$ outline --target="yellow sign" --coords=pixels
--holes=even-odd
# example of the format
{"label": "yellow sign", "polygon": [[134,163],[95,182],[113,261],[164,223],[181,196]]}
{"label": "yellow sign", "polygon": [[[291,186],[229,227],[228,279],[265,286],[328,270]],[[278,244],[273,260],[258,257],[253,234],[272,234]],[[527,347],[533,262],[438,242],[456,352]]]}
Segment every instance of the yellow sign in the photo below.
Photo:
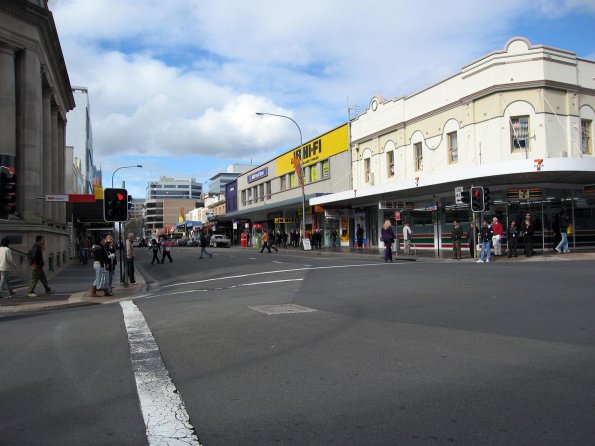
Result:
{"label": "yellow sign", "polygon": [[316,163],[332,156],[348,150],[348,126],[345,124],[325,134],[307,142],[301,147],[297,147],[281,156],[276,159],[276,176],[280,176],[296,170],[292,161],[293,158],[297,158],[303,161],[304,166]]}
{"label": "yellow sign", "polygon": [[179,220],[180,223],[184,222],[184,217],[180,216],[178,220]]}
{"label": "yellow sign", "polygon": [[297,223],[298,221],[298,219],[294,218],[275,218],[274,221],[277,224],[293,223]]}

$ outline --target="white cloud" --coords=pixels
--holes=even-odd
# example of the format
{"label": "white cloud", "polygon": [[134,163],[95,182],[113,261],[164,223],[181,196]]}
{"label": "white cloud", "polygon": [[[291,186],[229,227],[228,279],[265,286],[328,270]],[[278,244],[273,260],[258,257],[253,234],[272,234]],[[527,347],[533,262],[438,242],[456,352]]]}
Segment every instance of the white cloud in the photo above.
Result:
{"label": "white cloud", "polygon": [[562,15],[575,11],[595,11],[593,0],[543,0],[525,3],[509,0],[460,0],[452,3],[423,0],[374,0],[364,3],[353,0],[253,0],[249,2],[225,0],[139,0],[134,2],[117,0],[52,0],[49,5],[54,14],[72,84],[89,88],[97,158],[128,155],[159,156],[166,154],[182,157],[190,154],[227,159],[231,163],[254,157],[261,160],[271,158],[282,147],[294,147],[297,132],[287,120],[254,116],[256,110],[292,116],[299,121],[305,141],[346,121],[347,97],[351,103],[366,106],[374,94],[390,97],[407,95],[457,72],[464,65],[491,51],[501,49],[510,37],[526,33],[513,27],[516,19],[533,15],[537,24],[540,16]]}

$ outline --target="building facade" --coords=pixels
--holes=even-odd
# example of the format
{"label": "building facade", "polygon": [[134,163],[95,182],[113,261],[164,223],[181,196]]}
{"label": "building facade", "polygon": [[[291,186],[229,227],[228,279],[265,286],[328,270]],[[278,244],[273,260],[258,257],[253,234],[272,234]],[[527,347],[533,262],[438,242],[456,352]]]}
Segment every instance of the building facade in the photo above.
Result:
{"label": "building facade", "polygon": [[[228,183],[226,190],[226,203],[232,203],[226,215],[236,222],[234,230],[234,243],[238,242],[239,233],[248,231],[252,240],[259,237],[262,231],[286,232],[299,231],[305,219],[306,231],[321,230],[326,240],[330,240],[332,231],[340,231],[340,218],[330,218],[310,207],[308,201],[317,196],[344,190],[350,187],[350,162],[348,146],[348,125],[344,124],[297,147],[239,176],[235,183]],[[303,190],[300,179],[300,169],[295,167],[295,160],[303,160]]]}
{"label": "building facade", "polygon": [[[46,1],[3,0],[0,4],[0,83],[2,91],[0,105],[0,163],[16,175],[16,212],[0,223],[3,234],[12,238],[11,247],[22,252],[27,252],[34,242],[37,235],[43,235],[46,240],[45,255],[48,272],[61,269],[67,260],[70,246],[73,242],[64,203],[45,201],[39,198],[49,194],[62,194],[71,186],[65,184],[66,154],[65,134],[68,111],[74,108],[75,104],[66,67],[54,21]],[[15,261],[19,268],[18,274],[25,278],[29,276],[29,266],[25,257]]]}
{"label": "building facade", "polygon": [[[348,190],[311,199],[309,204],[327,209],[337,206],[353,210],[360,215],[370,245],[380,247],[379,235],[383,220],[390,219],[399,229],[406,220],[412,224],[416,248],[437,251],[451,248],[452,220],[457,219],[468,229],[471,222],[497,216],[506,225],[514,219],[519,224],[527,213],[531,214],[537,229],[535,237],[537,247],[546,250],[553,248],[556,217],[561,210],[569,211],[574,229],[570,247],[595,246],[595,163],[592,133],[595,116],[595,61],[577,58],[574,52],[543,46],[535,46],[523,38],[513,38],[503,48],[464,67],[456,75],[410,96],[386,101],[378,97],[372,98],[369,109],[351,122],[351,147],[353,186]],[[492,204],[488,212],[470,213],[469,205],[457,204],[455,189],[468,191],[472,185],[489,188]],[[350,228],[350,236],[353,241],[353,223]]]}

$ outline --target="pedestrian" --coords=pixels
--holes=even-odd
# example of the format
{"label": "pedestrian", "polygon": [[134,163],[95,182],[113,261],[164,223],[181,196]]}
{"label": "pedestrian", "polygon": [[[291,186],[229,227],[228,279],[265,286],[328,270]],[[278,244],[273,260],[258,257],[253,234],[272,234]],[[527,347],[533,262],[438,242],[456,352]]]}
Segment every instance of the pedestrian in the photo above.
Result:
{"label": "pedestrian", "polygon": [[364,231],[360,224],[357,224],[356,235],[356,237],[358,248],[361,252],[363,249]]}
{"label": "pedestrian", "polygon": [[403,227],[403,233],[404,253],[405,255],[409,255],[411,254],[411,250],[412,238],[413,234],[411,229],[410,224],[407,220]]}
{"label": "pedestrian", "polygon": [[492,242],[494,249],[494,256],[502,256],[502,248],[501,241],[504,230],[503,226],[495,215],[492,220],[492,229],[494,234]]}
{"label": "pedestrian", "polygon": [[534,225],[532,221],[531,214],[526,212],[525,218],[521,226],[521,232],[523,239],[524,249],[526,257],[530,257],[534,255],[533,247]]}
{"label": "pedestrian", "polygon": [[288,238],[289,238],[288,234],[284,231],[282,232],[283,248],[286,249],[287,249],[288,245]]}
{"label": "pedestrian", "polygon": [[510,223],[507,233],[508,245],[508,258],[511,258],[512,256],[517,257],[518,242],[520,235],[520,230],[516,223],[516,220],[513,219]]}
{"label": "pedestrian", "polygon": [[173,260],[171,256],[171,248],[173,245],[173,240],[171,239],[165,239],[162,244],[163,249],[161,263],[164,263],[166,257],[170,259],[170,263],[174,261]]}
{"label": "pedestrian", "polygon": [[334,250],[337,246],[338,234],[338,231],[335,229],[331,232],[332,247]]}
{"label": "pedestrian", "polygon": [[155,261],[159,264],[161,263],[159,259],[159,254],[161,251],[161,246],[159,242],[155,239],[152,239],[150,248],[152,252],[153,255],[151,263],[153,265]]}
{"label": "pedestrian", "polygon": [[384,243],[385,247],[384,254],[384,261],[388,263],[389,259],[392,263],[393,260],[392,253],[392,244],[395,240],[395,234],[394,234],[390,220],[386,220],[383,225],[381,232],[381,239]]}
{"label": "pedestrian", "polygon": [[560,236],[560,241],[556,247],[555,246],[555,251],[559,253],[569,253],[568,242],[568,236],[567,232],[569,225],[569,219],[566,213],[563,209],[559,212],[558,219],[558,225]]}
{"label": "pedestrian", "polygon": [[561,240],[561,236],[559,224],[559,213],[553,217],[552,222],[552,230],[554,234],[553,249],[554,252],[557,252],[556,249]]}
{"label": "pedestrian", "polygon": [[487,219],[482,222],[482,227],[479,234],[479,241],[481,244],[481,250],[480,257],[477,263],[490,262],[491,260],[491,245],[493,238],[493,231]]}
{"label": "pedestrian", "polygon": [[126,252],[127,268],[127,272],[130,284],[136,284],[135,275],[135,270],[134,261],[135,255],[133,242],[135,235],[131,231],[128,235],[126,242]]}
{"label": "pedestrian", "polygon": [[84,265],[88,263],[89,254],[90,254],[91,243],[88,236],[84,235],[81,238],[79,246],[80,246],[80,255],[81,261]]}
{"label": "pedestrian", "polygon": [[266,248],[268,251],[268,253],[271,253],[271,250],[269,244],[268,245],[269,240],[269,236],[267,231],[264,231],[261,238],[262,246],[260,253],[263,253]]}
{"label": "pedestrian", "polygon": [[469,246],[470,256],[472,258],[474,258],[474,255],[477,242],[476,228],[474,223],[472,221],[469,226],[469,229],[467,233],[467,241]]}
{"label": "pedestrian", "polygon": [[275,233],[272,231],[270,231],[268,235],[269,240],[269,244],[270,248],[275,249],[275,252],[278,252],[278,250],[276,247],[276,240]]}
{"label": "pedestrian", "polygon": [[453,259],[461,260],[461,240],[464,234],[463,229],[458,220],[453,220],[453,228],[451,236],[452,237],[453,253]]}
{"label": "pedestrian", "polygon": [[104,249],[102,245],[103,240],[98,236],[91,248],[91,255],[93,259],[93,267],[95,271],[95,278],[92,284],[91,293],[90,292],[91,297],[100,297],[97,295],[97,291],[102,289],[103,285],[105,281],[104,279],[105,267],[106,267],[105,262],[106,257]]}
{"label": "pedestrian", "polygon": [[199,258],[202,259],[204,254],[208,255],[212,260],[212,253],[208,252],[206,248],[207,248],[209,241],[206,235],[205,231],[202,231],[200,237],[200,245],[201,249]]}
{"label": "pedestrian", "polygon": [[9,247],[10,241],[8,237],[4,237],[0,242],[0,298],[7,298],[11,297],[16,293],[10,288],[9,278],[11,269],[15,271],[16,267],[13,261],[11,249]]}
{"label": "pedestrian", "polygon": [[108,258],[108,262],[106,266],[107,274],[106,288],[109,295],[113,295],[113,276],[114,276],[117,263],[116,254],[116,250],[113,241],[113,237],[111,234],[107,234],[105,240],[105,249],[107,253]]}
{"label": "pedestrian", "polygon": [[30,250],[28,255],[31,267],[31,280],[28,291],[28,297],[35,297],[39,296],[35,293],[35,289],[39,281],[43,285],[47,294],[54,292],[49,286],[44,270],[43,250],[45,249],[45,238],[41,235],[36,235],[35,243]]}

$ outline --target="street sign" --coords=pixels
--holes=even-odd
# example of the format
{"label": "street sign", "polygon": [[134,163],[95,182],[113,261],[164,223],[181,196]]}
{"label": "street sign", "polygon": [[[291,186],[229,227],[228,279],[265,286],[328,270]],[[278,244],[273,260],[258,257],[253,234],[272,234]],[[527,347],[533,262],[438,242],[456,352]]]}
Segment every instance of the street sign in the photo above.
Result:
{"label": "street sign", "polygon": [[45,195],[45,202],[95,202],[97,197],[93,194],[54,194],[52,195]]}
{"label": "street sign", "polygon": [[455,187],[455,200],[456,204],[463,204],[462,194],[464,189],[463,187]]}
{"label": "street sign", "polygon": [[61,194],[63,195],[46,195],[45,200],[47,202],[68,202],[70,197],[66,194]]}

